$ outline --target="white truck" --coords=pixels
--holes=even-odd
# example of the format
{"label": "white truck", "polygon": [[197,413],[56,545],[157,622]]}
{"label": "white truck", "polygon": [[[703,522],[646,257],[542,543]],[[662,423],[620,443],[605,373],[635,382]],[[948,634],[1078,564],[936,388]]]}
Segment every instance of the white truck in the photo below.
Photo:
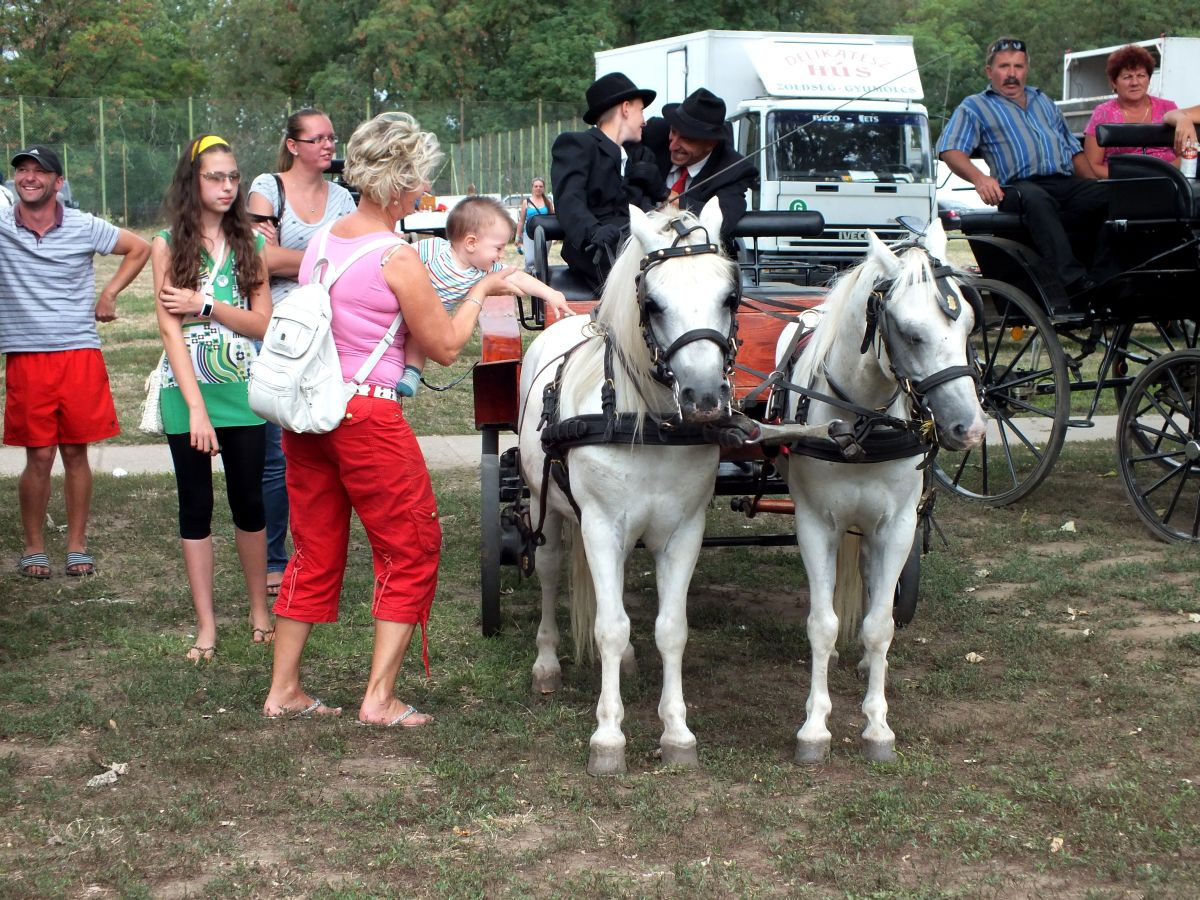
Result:
{"label": "white truck", "polygon": [[936,212],[933,145],[911,36],[899,36],[709,30],[595,53],[597,76],[621,70],[640,87],[654,89],[658,95],[647,115],[658,114],[663,104],[679,102],[697,88],[706,87],[725,101],[737,150],[755,160],[762,179],[748,206],[757,210],[816,210],[823,214],[827,228],[820,239],[782,238],[759,242],[759,262],[768,265],[775,259],[784,269],[797,258],[844,267],[860,260],[866,249],[866,231],[872,230],[886,241],[908,235],[895,220],[905,214],[926,224]]}
{"label": "white truck", "polygon": [[[1100,103],[1113,97],[1114,93],[1106,73],[1107,58],[1124,44],[1082,51],[1064,53],[1063,64],[1062,99],[1058,103],[1072,131],[1081,134],[1095,107]],[[1200,103],[1200,37],[1161,37],[1135,42],[1137,46],[1145,47],[1157,61],[1157,67],[1151,78],[1149,92],[1153,95],[1172,100],[1182,108]]]}

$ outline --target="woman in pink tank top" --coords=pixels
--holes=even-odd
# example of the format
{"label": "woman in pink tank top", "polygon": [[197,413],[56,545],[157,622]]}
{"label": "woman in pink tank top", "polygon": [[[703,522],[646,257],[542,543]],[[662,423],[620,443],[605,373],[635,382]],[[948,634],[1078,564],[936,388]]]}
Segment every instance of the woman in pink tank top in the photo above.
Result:
{"label": "woman in pink tank top", "polygon": [[[333,331],[345,378],[352,377],[400,311],[404,321],[399,335],[348,405],[344,423],[326,435],[284,433],[283,444],[295,551],[287,566],[275,606],[276,630],[272,683],[262,711],[268,717],[340,715],[341,706],[327,705],[300,685],[301,655],[314,623],[336,621],[347,555],[351,510],[359,515],[371,543],[375,578],[371,607],[375,625],[375,646],[357,719],[368,725],[418,727],[433,720],[396,696],[396,680],[417,624],[422,625],[422,657],[428,674],[426,626],[436,586],[441,537],[435,498],[419,446],[397,400],[395,386],[404,369],[404,339],[411,333],[435,362],[450,365],[472,335],[486,295],[514,292],[504,279],[514,271],[511,266],[482,278],[453,316],[444,310],[415,251],[397,238],[396,244],[365,255],[332,287]],[[362,192],[358,210],[331,225],[324,254],[333,266],[348,258],[356,248],[390,235],[426,189],[442,158],[436,138],[405,113],[381,114],[357,128],[347,146],[345,178]],[[309,281],[321,241],[319,233],[311,240],[300,268],[300,283]]]}

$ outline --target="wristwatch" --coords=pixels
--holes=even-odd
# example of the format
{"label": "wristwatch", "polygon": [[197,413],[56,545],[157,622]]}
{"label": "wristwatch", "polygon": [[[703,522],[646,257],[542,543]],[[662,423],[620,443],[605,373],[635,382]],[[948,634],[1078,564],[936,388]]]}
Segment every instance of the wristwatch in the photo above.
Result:
{"label": "wristwatch", "polygon": [[203,303],[201,309],[197,315],[198,317],[207,319],[210,318],[213,311],[214,305],[211,298],[206,298]]}

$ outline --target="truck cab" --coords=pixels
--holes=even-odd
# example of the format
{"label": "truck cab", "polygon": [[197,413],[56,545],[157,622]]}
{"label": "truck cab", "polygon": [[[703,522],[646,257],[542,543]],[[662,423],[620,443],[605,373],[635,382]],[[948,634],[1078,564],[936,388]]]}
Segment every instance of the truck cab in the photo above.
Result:
{"label": "truck cab", "polygon": [[827,226],[818,239],[781,239],[759,247],[764,265],[777,255],[780,265],[800,252],[814,262],[840,269],[859,261],[865,248],[868,229],[886,241],[900,240],[908,234],[894,219],[904,214],[928,222],[933,212],[932,198],[935,186],[934,156],[926,110],[920,104],[872,101],[806,100],[771,97],[744,101],[732,118],[736,147],[742,154],[756,159],[761,182],[750,198],[751,210],[810,210],[822,213]]}

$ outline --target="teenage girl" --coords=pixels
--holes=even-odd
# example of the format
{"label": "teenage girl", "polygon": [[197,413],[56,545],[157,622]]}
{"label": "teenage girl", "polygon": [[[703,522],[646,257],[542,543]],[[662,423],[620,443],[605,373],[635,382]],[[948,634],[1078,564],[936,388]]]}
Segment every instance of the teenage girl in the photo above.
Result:
{"label": "teenage girl", "polygon": [[252,341],[264,335],[272,307],[265,264],[261,257],[263,239],[253,232],[240,189],[240,174],[230,145],[221,138],[210,134],[193,140],[179,161],[165,200],[168,227],[152,240],[152,259],[158,323],[166,354],[160,399],[163,422],[173,460],[179,499],[179,525],[183,555],[197,620],[196,638],[186,657],[196,663],[213,659],[217,645],[213,596],[214,558],[211,530],[213,504],[212,457],[221,453],[239,556],[249,598],[252,641],[267,644],[275,636],[267,605],[265,521],[261,487],[264,453],[264,421],[252,413],[247,402],[247,376],[254,353]]}

